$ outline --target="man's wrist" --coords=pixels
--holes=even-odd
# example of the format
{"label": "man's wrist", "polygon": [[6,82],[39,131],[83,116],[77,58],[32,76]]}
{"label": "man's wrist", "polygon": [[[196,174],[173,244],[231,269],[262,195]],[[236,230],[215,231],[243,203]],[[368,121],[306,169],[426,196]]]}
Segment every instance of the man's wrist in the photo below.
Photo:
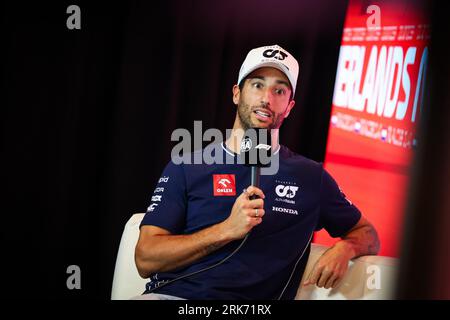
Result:
{"label": "man's wrist", "polygon": [[226,221],[222,221],[224,222],[219,223],[214,226],[216,230],[216,232],[217,238],[219,242],[228,243],[235,239],[233,239],[229,231],[228,232],[229,228],[226,225]]}
{"label": "man's wrist", "polygon": [[349,260],[352,259],[357,256],[355,245],[352,241],[347,239],[343,239],[335,243],[334,247],[338,250],[342,252],[342,254],[344,254],[348,256]]}

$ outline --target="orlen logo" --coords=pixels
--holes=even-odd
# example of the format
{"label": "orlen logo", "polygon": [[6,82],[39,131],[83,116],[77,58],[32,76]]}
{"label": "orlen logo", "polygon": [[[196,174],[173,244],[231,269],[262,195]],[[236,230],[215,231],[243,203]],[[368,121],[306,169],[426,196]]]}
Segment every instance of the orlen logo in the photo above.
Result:
{"label": "orlen logo", "polygon": [[274,58],[280,60],[280,61],[285,59],[288,55],[284,52],[280,50],[279,50],[268,49],[263,52],[263,56],[267,58]]}
{"label": "orlen logo", "polygon": [[296,186],[290,186],[278,185],[275,189],[276,194],[280,197],[293,198],[294,198],[298,189],[298,187]]}
{"label": "orlen logo", "polygon": [[213,176],[213,180],[214,196],[236,196],[235,175],[233,174],[214,174]]}

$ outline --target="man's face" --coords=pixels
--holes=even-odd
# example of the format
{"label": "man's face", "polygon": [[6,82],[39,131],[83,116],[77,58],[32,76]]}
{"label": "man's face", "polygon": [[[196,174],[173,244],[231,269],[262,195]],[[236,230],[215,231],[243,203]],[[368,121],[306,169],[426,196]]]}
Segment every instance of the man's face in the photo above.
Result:
{"label": "man's face", "polygon": [[238,107],[238,114],[242,129],[246,130],[252,127],[257,128],[278,129],[294,105],[296,101],[290,100],[291,92],[289,81],[284,73],[275,68],[265,67],[253,71],[245,80],[242,90],[241,91],[237,85],[233,87],[233,101]]}

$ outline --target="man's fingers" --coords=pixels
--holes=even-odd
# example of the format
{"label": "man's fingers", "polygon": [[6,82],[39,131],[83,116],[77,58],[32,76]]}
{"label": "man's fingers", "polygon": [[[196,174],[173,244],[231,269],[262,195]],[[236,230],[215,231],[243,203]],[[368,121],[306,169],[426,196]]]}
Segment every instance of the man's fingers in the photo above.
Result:
{"label": "man's fingers", "polygon": [[264,204],[264,200],[262,199],[256,199],[252,200],[249,200],[248,205],[249,208],[263,208]]}
{"label": "man's fingers", "polygon": [[317,282],[317,286],[320,287],[324,287],[327,282],[332,274],[328,271],[327,270],[323,270],[320,275],[320,277],[318,281]]}
{"label": "man's fingers", "polygon": [[313,268],[313,269],[310,273],[308,277],[304,283],[305,286],[311,284],[316,284],[320,276],[322,269],[322,268],[317,267],[317,263]]}
{"label": "man's fingers", "polygon": [[246,192],[245,192],[248,196],[249,197],[255,195],[256,195],[263,199],[265,198],[265,196],[262,190],[254,186],[249,186],[246,190]]}
{"label": "man's fingers", "polygon": [[253,220],[252,222],[252,226],[254,226],[259,225],[262,221],[263,220],[259,217],[257,218],[251,219]]}
{"label": "man's fingers", "polygon": [[246,209],[245,213],[250,217],[253,218],[260,218],[265,214],[265,210],[261,208],[256,208],[258,209],[252,208],[250,209]]}
{"label": "man's fingers", "polygon": [[340,283],[342,279],[343,278],[337,277],[333,282],[331,286],[332,288],[336,288]]}
{"label": "man's fingers", "polygon": [[328,279],[324,286],[325,289],[328,289],[333,287],[333,284],[337,278],[338,278],[336,274],[332,274]]}

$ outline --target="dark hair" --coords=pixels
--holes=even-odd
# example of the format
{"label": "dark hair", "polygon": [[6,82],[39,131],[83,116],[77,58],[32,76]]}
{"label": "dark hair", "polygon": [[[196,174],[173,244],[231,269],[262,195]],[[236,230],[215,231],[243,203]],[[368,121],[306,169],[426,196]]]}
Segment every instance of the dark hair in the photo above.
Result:
{"label": "dark hair", "polygon": [[[240,83],[239,82],[238,86],[241,92],[243,89],[243,88],[245,81],[249,78],[245,77],[247,78],[242,79]],[[293,99],[293,93],[292,88],[291,86],[291,91],[289,101],[292,101]]]}

